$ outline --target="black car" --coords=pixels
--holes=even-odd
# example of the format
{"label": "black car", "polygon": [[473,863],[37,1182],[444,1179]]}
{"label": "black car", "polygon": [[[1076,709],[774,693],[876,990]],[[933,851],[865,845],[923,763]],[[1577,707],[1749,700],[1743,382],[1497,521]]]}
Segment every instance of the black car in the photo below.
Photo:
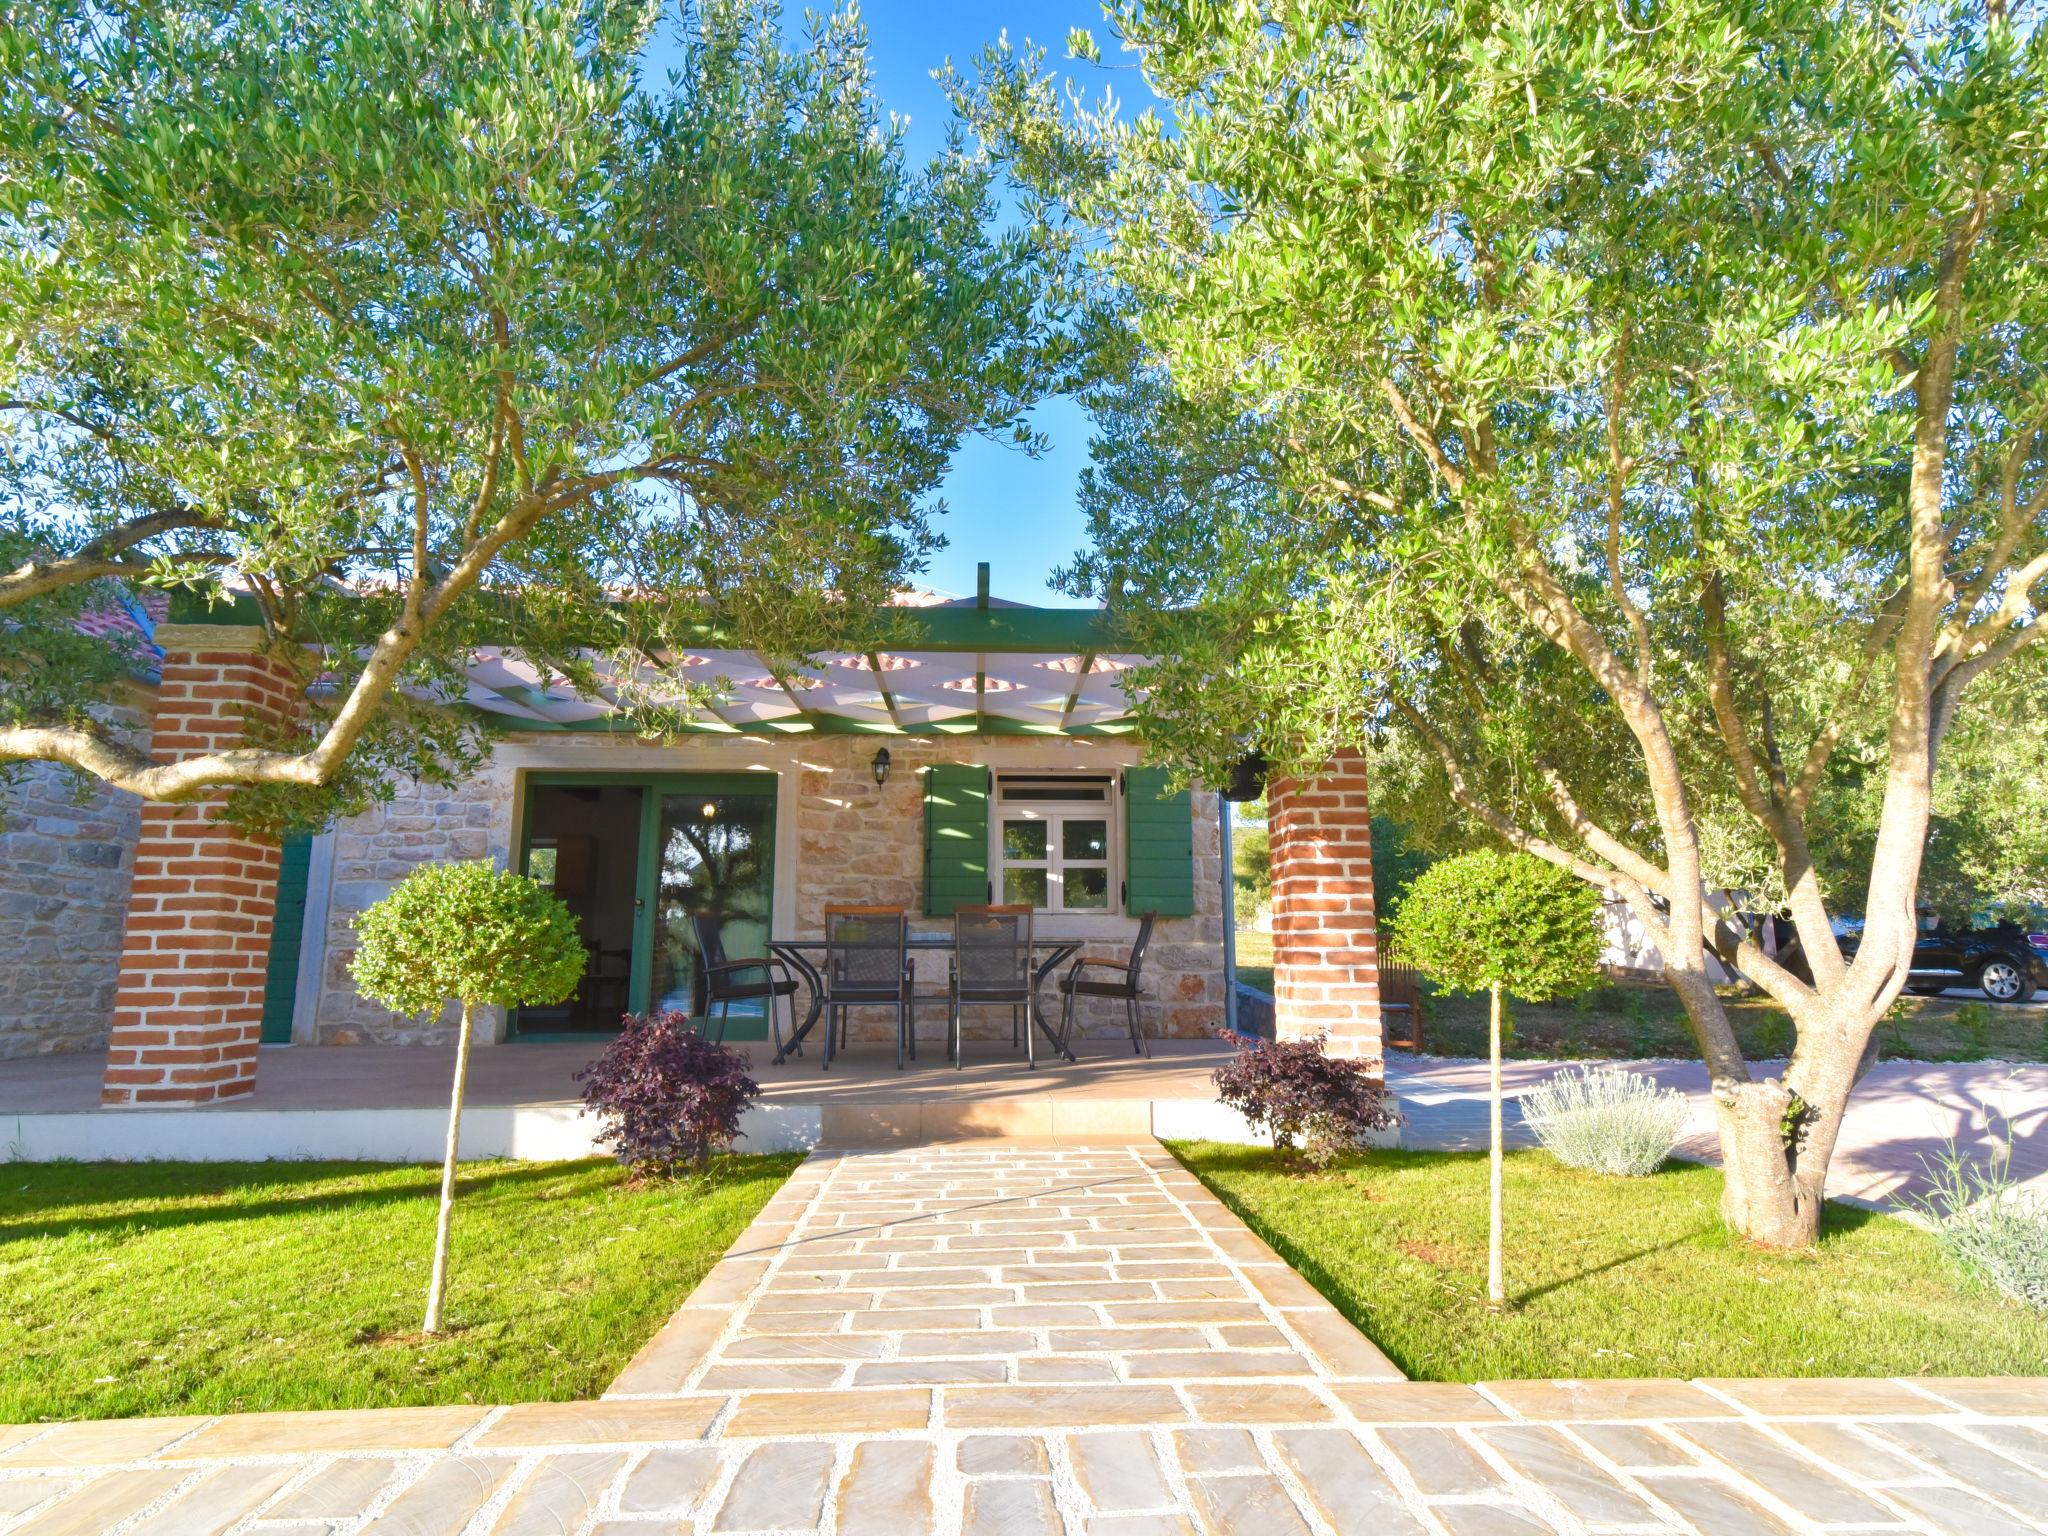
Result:
{"label": "black car", "polygon": [[[2012,924],[1968,931],[1940,925],[1919,932],[1906,990],[1928,996],[1955,987],[1977,988],[1996,1003],[2026,1003],[2040,987],[2048,987],[2048,933],[2030,933]],[[1803,980],[1810,980],[1810,972],[1795,939],[1777,958]],[[1847,934],[1839,939],[1845,957],[1854,957],[1858,936]]]}

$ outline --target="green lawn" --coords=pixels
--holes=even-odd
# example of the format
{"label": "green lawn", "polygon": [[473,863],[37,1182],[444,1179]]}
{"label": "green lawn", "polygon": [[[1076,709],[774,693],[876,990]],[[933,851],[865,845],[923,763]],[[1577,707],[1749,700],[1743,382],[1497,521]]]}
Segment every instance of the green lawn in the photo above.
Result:
{"label": "green lawn", "polygon": [[2041,1374],[2048,1371],[2048,1322],[1954,1276],[1925,1233],[1898,1219],[1832,1205],[1820,1246],[1808,1254],[1767,1254],[1732,1238],[1718,1218],[1719,1171],[1675,1163],[1648,1180],[1608,1178],[1567,1168],[1541,1152],[1509,1153],[1506,1163],[1506,1269],[1512,1310],[1489,1316],[1484,1303],[1487,1168],[1484,1154],[1375,1152],[1345,1159],[1327,1177],[1297,1172],[1271,1150],[1182,1142],[1171,1150],[1415,1379],[1463,1381],[1532,1377],[1783,1375]]}
{"label": "green lawn", "polygon": [[[1512,1003],[1512,1032],[1504,1054],[1520,1059],[1639,1059],[1649,1057],[1698,1058],[1699,1053],[1675,994],[1663,984],[1617,980],[1575,998],[1548,1004]],[[2048,1061],[2048,1001],[2015,1007],[1967,997],[1907,997],[1878,1031],[1881,1058],[1963,1062],[1987,1060]],[[1487,998],[1432,994],[1424,987],[1424,1043],[1431,1054],[1471,1057],[1487,1053]],[[1793,1035],[1787,1014],[1767,996],[1722,989],[1739,1040],[1752,1060],[1786,1055]],[[1241,930],[1236,935],[1239,979],[1263,992],[1272,990],[1272,942],[1270,934]],[[1961,1012],[1973,1000],[1978,1006],[1972,1015]]]}
{"label": "green lawn", "polygon": [[729,1158],[709,1177],[628,1189],[615,1162],[465,1164],[455,1215],[447,1334],[427,1343],[417,1336],[430,1260],[439,1168],[348,1163],[0,1165],[0,1423],[97,1416],[569,1399],[596,1396],[709,1269],[800,1160],[789,1155]]}

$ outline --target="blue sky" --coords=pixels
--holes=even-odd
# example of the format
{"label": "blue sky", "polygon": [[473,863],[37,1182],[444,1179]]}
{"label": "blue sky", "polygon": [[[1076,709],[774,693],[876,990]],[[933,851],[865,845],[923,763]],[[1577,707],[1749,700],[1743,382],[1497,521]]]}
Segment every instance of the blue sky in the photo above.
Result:
{"label": "blue sky", "polygon": [[[1087,457],[1088,417],[1069,400],[1053,400],[1039,407],[1033,424],[1051,439],[1050,451],[1034,460],[1016,449],[974,440],[964,444],[940,493],[949,511],[936,525],[950,543],[931,560],[926,584],[955,596],[974,592],[976,561],[991,562],[994,595],[1024,602],[1066,606],[1075,603],[1046,584],[1054,567],[1067,563],[1087,538],[1074,495]],[[866,0],[859,9],[869,33],[874,87],[885,108],[910,117],[907,141],[911,155],[926,159],[943,144],[952,109],[930,73],[950,59],[963,68],[1004,30],[1019,47],[1026,38],[1044,45],[1054,66],[1079,70],[1064,59],[1066,35],[1075,26],[1092,29],[1108,55],[1114,47],[1097,0],[987,0],[983,3],[949,3],[945,0]],[[789,28],[800,37],[805,11],[821,6],[786,2]],[[1113,80],[1121,96],[1139,85],[1133,73],[1120,69]]]}

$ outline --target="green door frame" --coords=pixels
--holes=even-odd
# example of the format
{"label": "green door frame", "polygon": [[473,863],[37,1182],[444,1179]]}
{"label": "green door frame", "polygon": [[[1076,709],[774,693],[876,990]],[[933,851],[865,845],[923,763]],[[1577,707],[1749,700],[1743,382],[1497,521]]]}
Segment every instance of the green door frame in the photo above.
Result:
{"label": "green door frame", "polygon": [[[779,776],[774,773],[666,773],[529,771],[520,780],[521,828],[517,869],[527,871],[531,836],[530,791],[539,787],[634,787],[643,790],[636,869],[636,885],[628,1000],[629,1011],[645,1014],[651,995],[654,926],[659,894],[659,862],[656,856],[660,839],[661,804],[665,794],[766,796],[779,812]],[[775,898],[775,855],[778,814],[770,814],[764,864],[768,871],[771,921]],[[567,1035],[520,1031],[515,1011],[508,1033],[522,1040],[589,1038],[586,1034]]]}

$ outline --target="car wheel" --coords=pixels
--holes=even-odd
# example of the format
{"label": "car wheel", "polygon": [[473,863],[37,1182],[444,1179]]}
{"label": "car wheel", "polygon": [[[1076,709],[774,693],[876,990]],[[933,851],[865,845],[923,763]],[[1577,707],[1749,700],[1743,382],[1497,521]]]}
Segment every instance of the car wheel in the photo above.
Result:
{"label": "car wheel", "polygon": [[1995,958],[1983,964],[1977,975],[1977,986],[1993,1001],[2004,1003],[2025,1003],[2033,996],[2034,986],[2031,977],[2011,960]]}

